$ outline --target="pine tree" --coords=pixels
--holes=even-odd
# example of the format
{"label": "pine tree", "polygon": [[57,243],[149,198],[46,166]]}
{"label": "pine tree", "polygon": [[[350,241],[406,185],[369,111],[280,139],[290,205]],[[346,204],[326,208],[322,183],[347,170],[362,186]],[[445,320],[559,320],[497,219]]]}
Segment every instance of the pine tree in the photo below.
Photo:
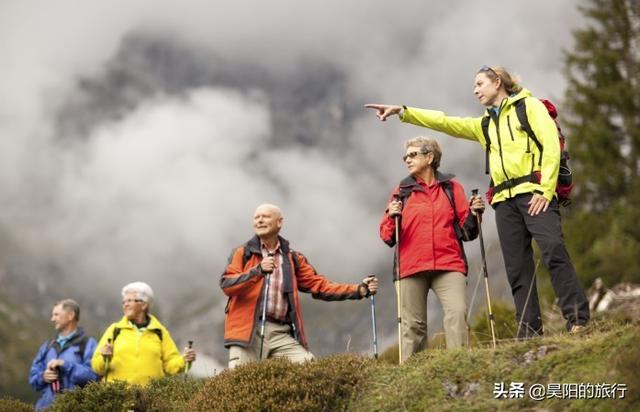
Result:
{"label": "pine tree", "polygon": [[590,0],[588,6],[579,8],[587,19],[587,26],[574,32],[575,50],[566,53],[566,71],[569,83],[563,110],[567,116],[564,122],[570,140],[569,147],[576,186],[573,206],[567,221],[566,232],[570,249],[579,273],[587,285],[599,275],[609,284],[621,281],[640,281],[640,161],[638,155],[640,151],[640,0]]}

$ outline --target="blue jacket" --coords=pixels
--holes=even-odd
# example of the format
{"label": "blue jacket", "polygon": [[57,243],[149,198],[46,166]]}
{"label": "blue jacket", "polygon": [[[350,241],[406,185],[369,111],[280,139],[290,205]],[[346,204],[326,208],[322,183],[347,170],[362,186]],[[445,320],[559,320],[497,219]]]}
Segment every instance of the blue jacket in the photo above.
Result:
{"label": "blue jacket", "polygon": [[[78,386],[82,387],[89,382],[98,379],[91,367],[91,359],[97,345],[96,339],[84,335],[82,328],[78,328],[77,334],[61,348],[55,338],[44,343],[40,348],[32,364],[29,379],[30,384],[36,391],[44,391],[36,403],[36,410],[40,410],[48,406],[53,402],[55,395],[50,384],[43,381],[43,375],[49,362],[54,359],[63,359],[65,364],[60,367],[59,377],[60,381],[60,390],[66,390]],[[83,339],[85,343],[84,354],[78,353]]]}

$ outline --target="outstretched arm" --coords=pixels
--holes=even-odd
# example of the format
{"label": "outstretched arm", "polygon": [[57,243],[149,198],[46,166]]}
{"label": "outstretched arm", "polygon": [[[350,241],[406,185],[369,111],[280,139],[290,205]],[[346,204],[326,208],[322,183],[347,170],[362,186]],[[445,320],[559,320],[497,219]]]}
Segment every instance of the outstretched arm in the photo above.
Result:
{"label": "outstretched arm", "polygon": [[298,283],[298,289],[303,292],[311,293],[314,298],[329,301],[352,299],[360,299],[367,296],[367,288],[363,288],[361,284],[345,284],[333,282],[328,279],[324,276],[317,273],[313,267],[307,260],[305,256],[297,252],[292,252],[297,254],[299,265],[298,269],[295,275]]}

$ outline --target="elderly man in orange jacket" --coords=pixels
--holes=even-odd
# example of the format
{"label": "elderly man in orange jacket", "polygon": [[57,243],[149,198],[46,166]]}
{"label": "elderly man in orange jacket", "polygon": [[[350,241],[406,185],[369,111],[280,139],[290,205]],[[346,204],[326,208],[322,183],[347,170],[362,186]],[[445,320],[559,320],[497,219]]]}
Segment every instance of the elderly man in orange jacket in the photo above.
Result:
{"label": "elderly man in orange jacket", "polygon": [[[304,331],[298,291],[311,293],[314,298],[328,301],[364,298],[376,293],[379,281],[371,274],[359,284],[341,284],[332,282],[315,271],[304,255],[291,249],[287,240],[278,235],[284,222],[280,207],[270,204],[262,204],[256,209],[253,220],[255,236],[243,245],[233,250],[227,267],[220,280],[221,289],[229,298],[226,309],[225,330],[225,346],[229,348],[229,368],[260,359],[262,351],[262,358],[282,357],[298,363],[314,358],[309,351]],[[263,299],[267,288],[266,273],[270,275],[264,322],[264,339],[261,334]]]}

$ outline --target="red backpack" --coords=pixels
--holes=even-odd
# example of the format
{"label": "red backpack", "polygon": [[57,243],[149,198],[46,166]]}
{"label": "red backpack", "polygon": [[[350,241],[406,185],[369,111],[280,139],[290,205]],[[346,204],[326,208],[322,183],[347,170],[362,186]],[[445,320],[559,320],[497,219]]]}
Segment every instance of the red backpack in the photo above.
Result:
{"label": "red backpack", "polygon": [[[548,100],[544,99],[539,99],[545,106],[549,114],[556,124],[560,146],[560,168],[556,188],[559,204],[563,206],[568,206],[571,202],[570,195],[573,188],[572,177],[572,172],[568,164],[570,158],[569,154],[565,148],[566,141],[561,129],[557,120],[558,113],[555,105]],[[543,151],[543,146],[536,136],[528,120],[526,112],[526,103],[524,97],[515,103],[517,116],[522,128],[537,147],[541,155]],[[541,178],[540,172],[536,171],[529,175],[507,181],[498,186],[512,187],[523,182],[532,182],[539,183]],[[490,140],[488,129],[490,118],[486,115],[482,120],[482,128],[486,143],[486,173],[489,174],[489,160]],[[490,204],[494,194],[497,192],[492,180],[486,195]],[[541,164],[542,157],[540,155],[539,164]]]}

